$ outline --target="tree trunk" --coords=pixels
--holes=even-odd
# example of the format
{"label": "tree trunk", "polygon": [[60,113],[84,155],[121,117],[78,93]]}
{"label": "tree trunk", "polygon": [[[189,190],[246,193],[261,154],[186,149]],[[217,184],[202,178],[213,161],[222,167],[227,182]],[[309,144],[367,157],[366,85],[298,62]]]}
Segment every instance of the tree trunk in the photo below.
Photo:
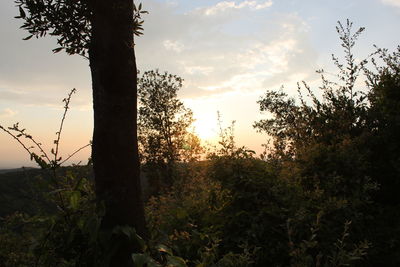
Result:
{"label": "tree trunk", "polygon": [[[105,203],[105,214],[102,224],[103,230],[111,230],[118,225],[126,225],[133,226],[139,235],[144,236],[145,232],[144,210],[141,193],[139,163],[137,141],[137,73],[133,42],[133,0],[96,0],[91,3],[92,15],[91,22],[92,28],[91,45],[89,51],[91,73],[92,77],[94,120],[93,146],[92,155],[97,198]],[[112,257],[111,266],[130,266],[132,247],[125,245]]]}

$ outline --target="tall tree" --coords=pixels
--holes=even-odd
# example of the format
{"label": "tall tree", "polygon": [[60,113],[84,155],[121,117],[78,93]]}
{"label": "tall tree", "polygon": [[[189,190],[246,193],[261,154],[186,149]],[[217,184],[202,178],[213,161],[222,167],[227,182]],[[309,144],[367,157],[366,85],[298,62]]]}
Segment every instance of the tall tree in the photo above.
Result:
{"label": "tall tree", "polygon": [[[357,61],[352,51],[356,41],[364,28],[352,33],[352,23],[347,21],[346,27],[339,23],[337,29],[345,54],[344,64],[333,56],[334,63],[339,70],[336,80],[328,79],[324,72],[320,71],[322,79],[322,98],[317,97],[313,90],[304,82],[305,89],[309,98],[304,97],[299,88],[299,104],[282,92],[268,91],[259,102],[261,110],[270,112],[273,116],[267,119],[258,121],[254,125],[257,130],[267,133],[273,137],[275,150],[269,156],[281,171],[280,175],[286,179],[300,184],[305,196],[308,200],[318,204],[314,206],[324,213],[324,221],[330,224],[325,228],[339,232],[334,223],[341,220],[352,220],[359,230],[352,235],[353,240],[364,239],[372,242],[373,248],[368,253],[368,266],[399,266],[400,229],[399,225],[400,153],[400,46],[392,54],[384,49],[378,49],[375,53],[379,58],[372,56],[370,61],[375,68],[371,70],[367,60]],[[363,88],[355,82],[363,77],[367,79],[367,87]],[[332,199],[343,201],[347,205],[332,205]],[[380,231],[370,231],[377,228]]]}
{"label": "tall tree", "polygon": [[[183,78],[167,73],[161,73],[157,70],[144,72],[139,80],[138,87],[139,109],[138,125],[139,139],[142,160],[149,165],[156,166],[163,174],[162,178],[164,185],[171,185],[173,181],[173,164],[178,161],[183,160],[185,150],[195,150],[195,147],[199,148],[199,144],[195,145],[197,139],[189,136],[188,127],[193,123],[192,111],[184,106],[184,105],[177,97],[177,92],[182,86]],[[190,138],[192,138],[190,146],[189,144]]]}
{"label": "tall tree", "polygon": [[[132,0],[78,0],[74,1],[50,0],[15,0],[21,15],[17,17],[25,20],[22,27],[30,32],[29,40],[32,36],[42,37],[48,34],[56,36],[60,47],[52,51],[58,52],[64,49],[68,54],[79,54],[89,59],[92,78],[94,121],[92,155],[97,197],[105,204],[105,213],[102,223],[103,230],[111,230],[119,225],[133,226],[140,235],[146,235],[145,223],[139,176],[139,164],[137,140],[137,80],[133,36],[140,33],[142,22],[139,15],[143,13],[140,4],[137,9]],[[116,252],[111,261],[111,266],[130,266],[132,260],[130,254],[133,248],[126,243]]]}

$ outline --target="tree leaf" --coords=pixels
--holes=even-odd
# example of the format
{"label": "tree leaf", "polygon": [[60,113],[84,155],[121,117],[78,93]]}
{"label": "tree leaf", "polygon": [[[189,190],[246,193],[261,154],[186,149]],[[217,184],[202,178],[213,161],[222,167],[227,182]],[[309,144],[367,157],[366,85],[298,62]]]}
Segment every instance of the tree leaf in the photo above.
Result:
{"label": "tree leaf", "polygon": [[59,47],[57,48],[56,48],[52,50],[54,52],[52,53],[57,53],[61,51],[63,48],[64,47]]}
{"label": "tree leaf", "polygon": [[33,36],[34,35],[29,35],[31,36],[28,36],[22,39],[24,40],[28,40],[32,38]]}
{"label": "tree leaf", "polygon": [[70,205],[72,209],[76,210],[78,208],[80,199],[81,197],[81,195],[79,191],[73,191],[70,196]]}
{"label": "tree leaf", "polygon": [[26,14],[22,7],[20,6],[19,5],[20,18],[26,18]]}
{"label": "tree leaf", "polygon": [[180,267],[187,267],[185,260],[182,259],[182,258],[175,256],[169,256],[168,254],[167,259],[167,266]]}

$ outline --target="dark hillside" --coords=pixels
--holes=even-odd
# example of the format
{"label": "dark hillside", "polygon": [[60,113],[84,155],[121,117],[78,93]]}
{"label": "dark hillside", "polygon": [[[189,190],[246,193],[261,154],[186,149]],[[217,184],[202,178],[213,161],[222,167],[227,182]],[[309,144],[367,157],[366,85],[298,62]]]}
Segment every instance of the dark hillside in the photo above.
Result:
{"label": "dark hillside", "polygon": [[[0,217],[4,217],[17,211],[31,215],[38,214],[39,211],[45,209],[51,210],[53,208],[47,203],[46,196],[48,193],[52,191],[49,182],[52,176],[51,171],[32,168],[23,168],[19,169],[0,170]],[[66,175],[73,170],[74,173],[78,173],[86,177],[92,178],[92,171],[90,167],[84,166],[77,166],[73,167],[64,167],[59,169],[59,178]]]}
{"label": "dark hillside", "polygon": [[29,167],[22,167],[20,168],[4,169],[0,169],[0,174],[8,173],[13,172],[20,172],[28,170],[36,169],[37,168]]}

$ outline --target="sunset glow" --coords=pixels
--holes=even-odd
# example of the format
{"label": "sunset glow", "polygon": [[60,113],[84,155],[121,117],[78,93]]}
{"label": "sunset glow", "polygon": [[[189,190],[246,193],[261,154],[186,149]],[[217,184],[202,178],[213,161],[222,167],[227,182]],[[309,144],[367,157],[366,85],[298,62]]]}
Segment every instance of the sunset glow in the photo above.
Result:
{"label": "sunset glow", "polygon": [[[257,102],[266,90],[278,90],[283,85],[284,91],[296,98],[297,82],[306,81],[315,90],[320,86],[320,80],[315,70],[323,68],[329,72],[335,71],[330,55],[343,55],[335,27],[338,20],[343,21],[347,18],[354,22],[354,28],[365,27],[365,32],[358,41],[355,52],[357,57],[364,58],[374,51],[373,45],[392,51],[399,44],[399,36],[395,27],[400,21],[400,8],[398,0],[339,1],[312,1],[236,0],[232,1],[212,0],[197,1],[189,0],[142,0],[145,9],[149,11],[144,18],[144,34],[135,39],[135,50],[138,69],[142,72],[155,69],[177,75],[185,80],[177,96],[191,110],[196,121],[191,127],[204,143],[217,141],[219,129],[216,116],[219,110],[224,128],[235,120],[235,140],[238,146],[244,145],[259,153],[263,151],[262,145],[267,137],[256,132],[252,125],[257,120],[264,118],[265,114],[261,114]],[[28,33],[19,29],[23,22],[14,18],[19,13],[13,1],[0,1],[0,15],[2,43],[0,69],[0,124],[6,126],[19,122],[45,144],[47,139],[50,144],[59,123],[61,101],[69,90],[76,87],[77,93],[72,100],[63,135],[62,148],[66,154],[91,140],[93,120],[92,105],[92,85],[88,61],[78,56],[69,56],[64,53],[51,53],[57,46],[55,38],[42,38],[23,41]],[[2,134],[0,138],[0,169],[34,164],[9,136]],[[85,162],[90,154],[89,150],[73,157],[76,162]]]}
{"label": "sunset glow", "polygon": [[198,135],[201,140],[205,142],[215,141],[216,140],[218,136],[217,125],[217,119],[212,117],[202,117],[198,119],[193,123],[194,128],[194,132]]}

